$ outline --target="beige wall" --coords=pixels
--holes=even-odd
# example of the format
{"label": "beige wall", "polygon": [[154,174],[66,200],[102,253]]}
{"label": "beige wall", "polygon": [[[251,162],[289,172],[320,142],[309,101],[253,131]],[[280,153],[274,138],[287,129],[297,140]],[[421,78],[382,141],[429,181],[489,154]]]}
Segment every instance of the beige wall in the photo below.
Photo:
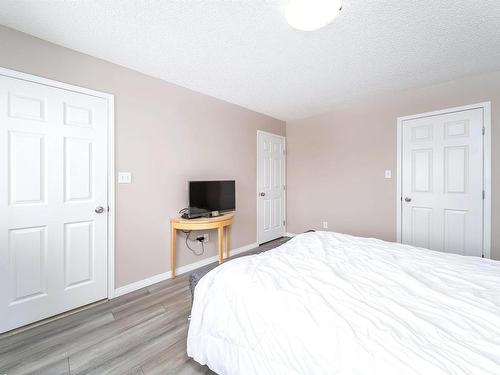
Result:
{"label": "beige wall", "polygon": [[[278,134],[285,134],[284,122],[254,112],[80,53],[58,46],[4,27],[0,26],[0,66],[76,85],[115,94],[116,171],[132,171],[133,184],[116,186],[116,286],[119,287],[169,270],[169,218],[177,215],[178,210],[184,207],[187,201],[186,180],[191,179],[236,179],[237,213],[232,232],[232,247],[236,248],[256,242],[256,131],[260,129]],[[204,257],[196,257],[185,248],[180,234],[178,265],[184,265],[215,254],[215,236],[212,232],[210,242]]]}
{"label": "beige wall", "polygon": [[[185,205],[187,198],[185,180],[230,178],[237,180],[237,214],[232,233],[232,248],[256,242],[256,130],[260,129],[278,134],[285,134],[285,126],[283,122],[139,73],[41,40],[0,26],[0,66],[110,93],[115,94],[116,170],[133,172],[133,184],[117,186],[116,259],[116,286],[122,286],[169,270],[169,218]],[[484,101],[492,101],[493,189],[498,192],[500,184],[500,165],[499,161],[500,132],[496,128],[500,120],[500,72],[498,72],[419,89],[348,103],[327,114],[287,123],[287,219],[289,232],[298,232],[311,228],[320,229],[323,220],[329,221],[329,230],[394,240],[396,236],[396,181],[383,179],[384,169],[396,170],[396,117]],[[493,257],[500,260],[500,198],[493,194]],[[210,243],[203,258],[194,256],[184,247],[182,234],[179,240],[179,265],[184,265],[215,254],[215,233],[211,233]]]}
{"label": "beige wall", "polygon": [[[492,257],[500,260],[500,198],[498,194],[500,187],[500,101],[500,72],[496,72],[428,87],[352,102],[339,107],[334,111],[307,119],[287,122],[287,188],[287,231],[299,232],[309,229],[321,229],[324,220],[329,222],[329,230],[364,236],[372,236],[392,241],[396,240],[396,121],[397,117],[491,100],[492,108],[492,178],[493,182],[492,211]],[[384,169],[391,169],[394,177],[390,180],[384,179]]]}

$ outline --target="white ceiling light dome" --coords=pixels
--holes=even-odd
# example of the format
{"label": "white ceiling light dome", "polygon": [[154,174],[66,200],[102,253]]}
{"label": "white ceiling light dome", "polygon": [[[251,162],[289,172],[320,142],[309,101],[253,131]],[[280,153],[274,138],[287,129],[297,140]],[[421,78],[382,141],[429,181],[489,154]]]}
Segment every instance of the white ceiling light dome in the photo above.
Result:
{"label": "white ceiling light dome", "polygon": [[333,21],[339,14],[342,8],[342,0],[290,0],[285,9],[285,17],[290,26],[296,29],[304,31],[312,31],[324,27]]}

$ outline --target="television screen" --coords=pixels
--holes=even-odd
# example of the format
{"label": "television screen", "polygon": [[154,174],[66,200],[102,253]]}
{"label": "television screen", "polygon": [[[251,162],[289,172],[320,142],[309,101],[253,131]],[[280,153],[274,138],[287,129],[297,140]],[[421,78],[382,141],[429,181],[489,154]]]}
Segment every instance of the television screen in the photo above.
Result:
{"label": "television screen", "polygon": [[206,212],[217,211],[222,212],[235,210],[235,180],[230,181],[189,181],[189,207],[191,211]]}

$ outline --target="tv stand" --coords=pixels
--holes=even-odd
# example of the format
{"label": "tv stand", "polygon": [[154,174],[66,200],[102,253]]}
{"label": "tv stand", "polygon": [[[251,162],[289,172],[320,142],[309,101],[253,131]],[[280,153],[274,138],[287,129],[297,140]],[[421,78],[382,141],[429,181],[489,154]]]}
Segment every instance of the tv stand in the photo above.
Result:
{"label": "tv stand", "polygon": [[225,244],[226,258],[229,258],[229,229],[233,222],[234,213],[229,213],[227,214],[221,214],[215,217],[205,217],[193,219],[177,218],[171,219],[171,245],[170,249],[171,255],[171,277],[175,279],[176,265],[176,252],[177,230],[183,230],[188,231],[195,230],[218,229],[218,248],[219,264],[223,263],[224,258],[223,249],[223,242],[225,236]]}

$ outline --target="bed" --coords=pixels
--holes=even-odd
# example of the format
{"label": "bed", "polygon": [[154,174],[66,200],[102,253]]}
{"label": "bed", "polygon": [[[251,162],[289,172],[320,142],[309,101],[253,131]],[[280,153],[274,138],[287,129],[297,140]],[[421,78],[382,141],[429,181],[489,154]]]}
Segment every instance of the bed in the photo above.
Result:
{"label": "bed", "polygon": [[368,238],[362,238],[328,232],[313,232],[299,235],[277,248],[261,254],[235,259],[212,270],[202,278],[196,286],[187,341],[188,355],[201,364],[206,364],[219,375],[258,374],[350,374],[500,374],[500,262],[486,259],[449,254]]}

